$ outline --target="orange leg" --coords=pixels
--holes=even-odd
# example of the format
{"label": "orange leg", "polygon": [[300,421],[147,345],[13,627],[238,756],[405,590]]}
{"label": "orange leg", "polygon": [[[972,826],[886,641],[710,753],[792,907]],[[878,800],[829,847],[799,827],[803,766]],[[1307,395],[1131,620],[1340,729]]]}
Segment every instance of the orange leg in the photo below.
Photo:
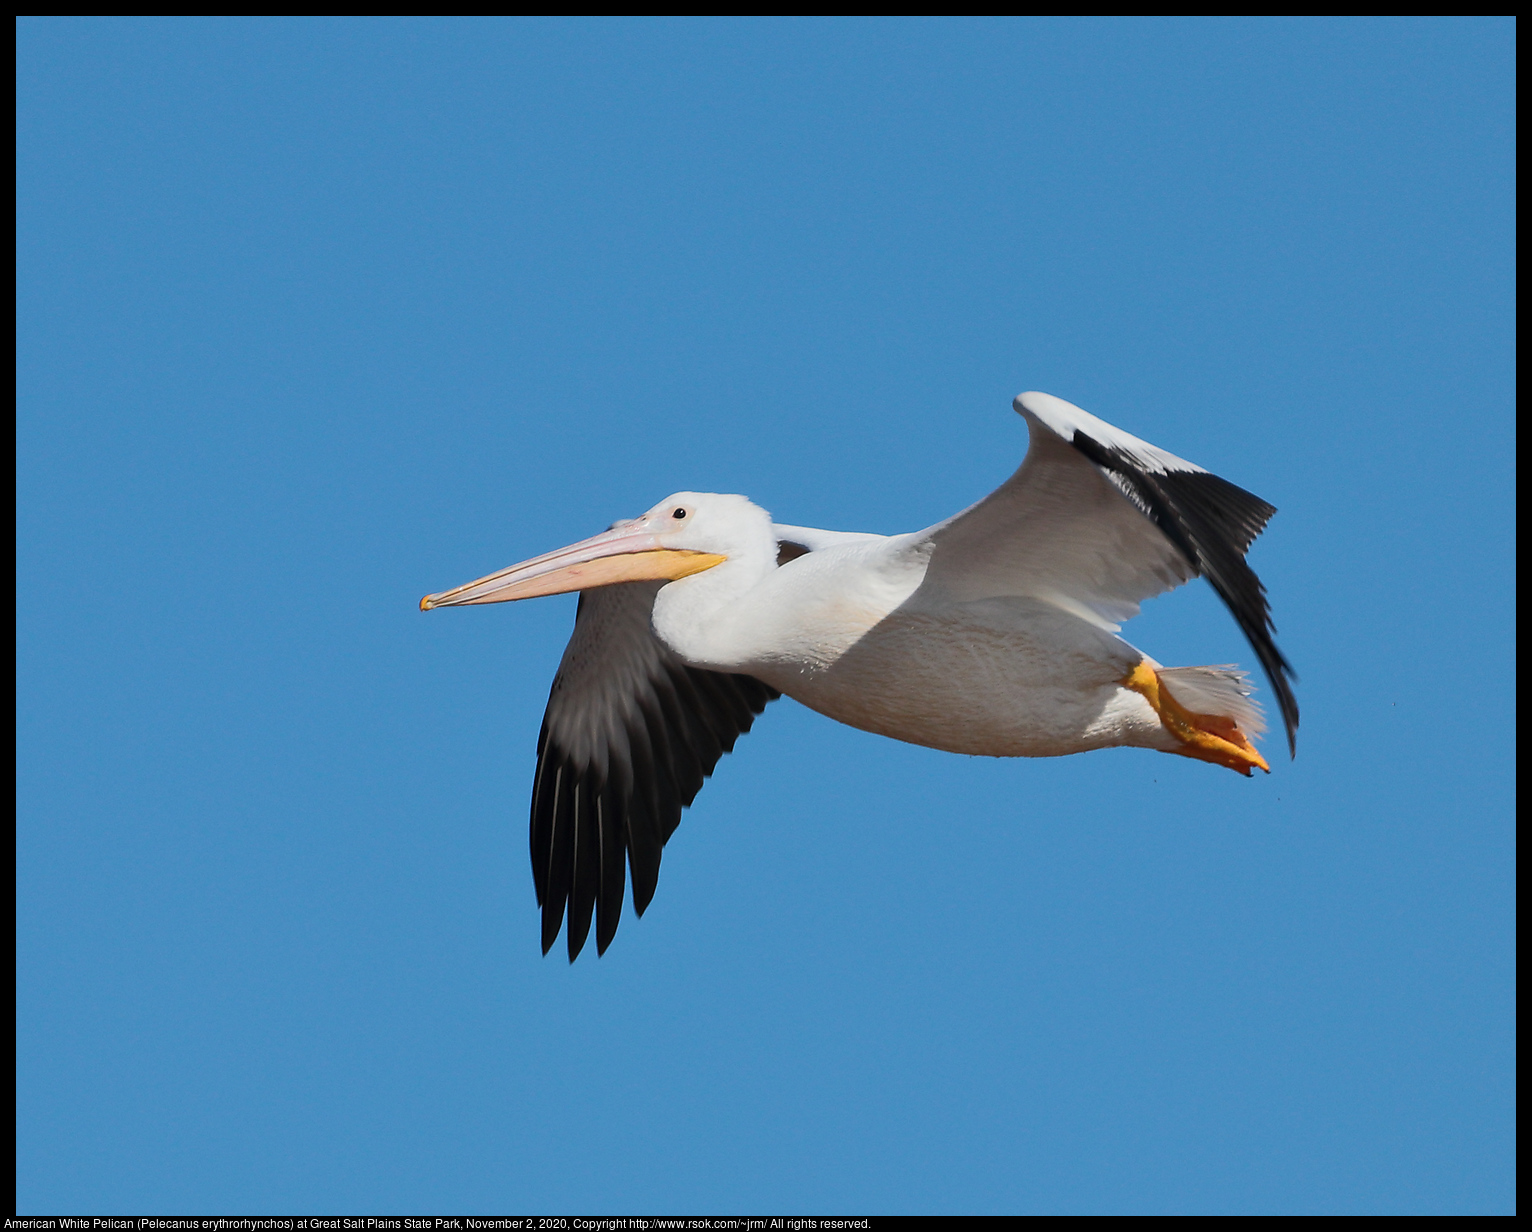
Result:
{"label": "orange leg", "polygon": [[1269,774],[1269,766],[1235,722],[1226,716],[1199,714],[1183,708],[1162,684],[1157,673],[1142,661],[1120,683],[1125,687],[1141,694],[1155,710],[1164,725],[1181,743],[1176,753],[1228,767],[1248,777],[1256,766]]}

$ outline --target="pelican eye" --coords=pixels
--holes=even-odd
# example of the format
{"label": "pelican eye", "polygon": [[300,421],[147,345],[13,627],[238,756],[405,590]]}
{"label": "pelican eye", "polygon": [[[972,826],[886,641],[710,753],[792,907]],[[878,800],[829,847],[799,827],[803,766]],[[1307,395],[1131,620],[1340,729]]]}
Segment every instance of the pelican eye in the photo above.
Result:
{"label": "pelican eye", "polygon": [[673,518],[678,519],[683,519],[687,516],[685,508],[676,508],[673,512]]}

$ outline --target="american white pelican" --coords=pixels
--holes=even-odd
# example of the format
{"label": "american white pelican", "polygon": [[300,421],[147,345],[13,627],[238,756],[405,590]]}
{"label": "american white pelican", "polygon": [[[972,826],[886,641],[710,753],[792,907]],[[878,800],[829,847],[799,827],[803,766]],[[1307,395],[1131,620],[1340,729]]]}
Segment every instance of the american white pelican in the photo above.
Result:
{"label": "american white pelican", "polygon": [[567,943],[571,962],[586,942],[594,909],[599,954],[617,930],[628,866],[634,908],[641,916],[655,892],[663,846],[719,759],[770,701],[784,693],[832,719],[901,740],[968,755],[1055,756],[1111,746],[1138,746],[1201,759],[1245,773],[1270,769],[1251,741],[1265,729],[1243,674],[1227,666],[1163,667],[1116,635],[1143,600],[1205,575],[1246,635],[1267,674],[1293,751],[1298,718],[1289,664],[1275,644],[1265,590],[1244,555],[1276,510],[1256,496],[1050,395],[1032,392],[1015,398],[1031,437],[1024,463],[1005,484],[975,505],[929,529],[890,537],[781,525],[743,496],[682,492],[592,538],[421,600],[422,610],[581,591],[575,628],[554,680],[541,732],[531,806],[530,849],[546,954],[568,914]]}

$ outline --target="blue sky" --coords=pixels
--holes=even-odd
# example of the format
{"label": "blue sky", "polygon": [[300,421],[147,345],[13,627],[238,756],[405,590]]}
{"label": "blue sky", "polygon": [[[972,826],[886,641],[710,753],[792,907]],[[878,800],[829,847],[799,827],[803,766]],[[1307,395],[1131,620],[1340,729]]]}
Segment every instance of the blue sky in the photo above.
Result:
{"label": "blue sky", "polygon": [[[1507,1213],[1513,1209],[1513,24],[1508,21],[410,21],[25,19],[18,27],[18,1210],[120,1211]],[[746,493],[788,522],[893,533],[935,522],[998,485],[1026,448],[1011,396],[1048,390],[1262,495],[1281,510],[1255,551],[1304,707],[1297,759],[1256,782],[1186,759],[1122,749],[1044,761],[966,759],[885,741],[779,701],[720,766],[668,847],[656,901],[600,958],[541,957],[524,830],[535,737],[574,598],[420,615],[418,597],[590,534],[680,488]],[[1125,635],[1164,663],[1253,662],[1232,621],[1200,583],[1152,603]]]}

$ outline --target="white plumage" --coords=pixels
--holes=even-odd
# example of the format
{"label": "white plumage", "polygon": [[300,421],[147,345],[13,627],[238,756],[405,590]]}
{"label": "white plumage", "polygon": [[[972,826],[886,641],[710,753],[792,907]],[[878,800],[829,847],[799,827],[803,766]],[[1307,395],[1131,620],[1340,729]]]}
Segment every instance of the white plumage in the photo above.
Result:
{"label": "white plumage", "polygon": [[1015,399],[1031,433],[1026,459],[1009,481],[970,508],[926,530],[888,537],[782,525],[743,497],[683,492],[601,535],[422,601],[422,608],[494,602],[570,590],[583,592],[576,627],[555,679],[540,740],[529,836],[546,952],[567,914],[570,959],[584,946],[594,909],[599,952],[609,944],[620,915],[627,868],[640,915],[654,893],[662,848],[704,779],[771,698],[783,693],[836,720],[893,738],[959,753],[1043,757],[1127,744],[1197,757],[1246,773],[1267,766],[1250,741],[1265,728],[1242,673],[1230,667],[1162,667],[1117,635],[1143,600],[1205,575],[1248,636],[1272,684],[1291,747],[1299,718],[1288,664],[1276,647],[1264,590],[1243,556],[1275,510],[1252,495],[1051,395],[1030,392]]}

